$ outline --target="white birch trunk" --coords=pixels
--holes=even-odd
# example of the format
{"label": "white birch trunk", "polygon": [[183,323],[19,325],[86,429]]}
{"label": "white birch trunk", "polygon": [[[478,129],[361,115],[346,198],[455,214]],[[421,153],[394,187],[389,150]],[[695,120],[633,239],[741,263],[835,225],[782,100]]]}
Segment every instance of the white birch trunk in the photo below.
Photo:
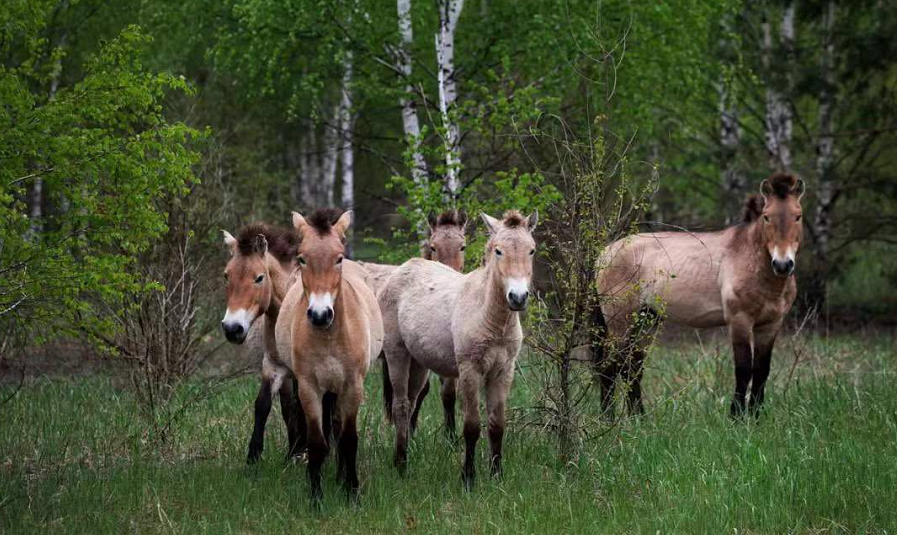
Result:
{"label": "white birch trunk", "polygon": [[816,169],[818,180],[818,198],[814,223],[814,232],[816,239],[816,258],[824,272],[828,269],[831,241],[831,214],[833,204],[837,195],[831,169],[834,151],[834,141],[832,127],[833,104],[835,83],[833,70],[834,56],[834,40],[832,34],[836,6],[834,0],[829,0],[824,15],[823,50],[821,61],[821,70],[822,86],[819,97],[819,129],[816,150]]}
{"label": "white birch trunk", "polygon": [[438,68],[439,101],[445,135],[444,143],[445,147],[446,185],[450,197],[455,198],[460,187],[460,182],[458,177],[461,157],[460,143],[460,130],[454,112],[457,95],[457,89],[454,66],[454,37],[459,17],[463,8],[464,0],[439,0],[438,5],[440,24],[440,30],[436,37],[436,48]]}
{"label": "white birch trunk", "polygon": [[421,132],[418,118],[413,86],[411,81],[412,69],[410,50],[413,44],[413,30],[411,16],[411,0],[397,0],[398,25],[400,36],[400,44],[396,52],[396,67],[405,81],[405,87],[404,96],[399,100],[402,110],[403,128],[412,156],[411,176],[415,183],[421,184],[426,181],[427,170],[426,163],[420,148],[421,138]]}
{"label": "white birch trunk", "polygon": [[342,94],[340,122],[341,143],[340,150],[341,186],[341,206],[346,210],[354,208],[354,162],[353,135],[355,116],[352,106],[351,89],[353,74],[353,56],[350,50],[344,60],[344,69],[341,90]]}
{"label": "white birch trunk", "polygon": [[[728,85],[729,81],[724,73],[720,80],[718,88],[719,96],[720,130],[721,162],[721,184],[725,203],[727,207],[727,223],[733,222],[738,216],[735,203],[740,203],[745,191],[745,177],[738,164],[737,155],[741,140],[741,130],[737,105]],[[731,30],[731,19],[727,16],[722,22],[721,26],[723,37],[720,41],[720,50],[725,58],[731,57],[733,44],[729,37]]]}
{"label": "white birch trunk", "polygon": [[314,208],[317,204],[315,197],[315,187],[319,179],[319,174],[317,162],[316,134],[315,130],[311,124],[306,124],[306,128],[299,138],[301,162],[300,175],[299,177],[301,196],[306,209]]}
{"label": "white birch trunk", "polygon": [[786,57],[783,67],[785,74],[785,87],[788,93],[784,96],[771,75],[773,46],[772,29],[766,12],[761,25],[762,33],[763,65],[769,79],[766,100],[766,144],[772,169],[790,170],[792,163],[790,147],[792,124],[792,112],[787,98],[790,94],[793,84],[793,73],[794,39],[795,35],[794,22],[795,9],[793,2],[789,2],[784,10],[780,32],[782,46]]}
{"label": "white birch trunk", "polygon": [[323,147],[321,153],[321,184],[320,200],[323,206],[332,206],[334,203],[334,193],[336,181],[337,167],[338,158],[340,153],[340,147],[342,142],[338,126],[340,121],[341,111],[341,104],[339,103],[333,107],[331,117],[324,131],[323,140]]}

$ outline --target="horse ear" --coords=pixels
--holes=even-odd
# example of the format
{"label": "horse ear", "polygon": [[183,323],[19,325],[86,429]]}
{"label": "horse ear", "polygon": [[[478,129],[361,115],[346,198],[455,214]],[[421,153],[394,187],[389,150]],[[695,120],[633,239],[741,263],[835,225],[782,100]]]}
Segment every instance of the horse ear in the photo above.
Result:
{"label": "horse ear", "polygon": [[292,220],[294,227],[301,235],[304,231],[304,229],[309,225],[303,216],[297,212],[292,212]]}
{"label": "horse ear", "polygon": [[769,196],[773,195],[773,189],[771,185],[767,179],[764,179],[761,183],[760,192],[764,199],[764,201],[767,201]]}
{"label": "horse ear", "polygon": [[494,234],[499,230],[500,226],[500,221],[495,218],[490,216],[482,211],[481,214],[481,218],[485,223],[489,232]]}
{"label": "horse ear", "polygon": [[437,222],[437,219],[432,212],[427,215],[427,223],[430,236],[434,233]]}
{"label": "horse ear", "polygon": [[526,221],[528,229],[532,233],[537,226],[538,222],[538,211],[536,210],[528,216]]}
{"label": "horse ear", "polygon": [[253,242],[253,250],[261,256],[265,256],[268,249],[268,245],[266,237],[262,234],[258,234],[255,238]]}
{"label": "horse ear", "polygon": [[459,221],[459,226],[463,233],[464,232],[468,223],[468,218],[466,213],[462,212],[458,212],[457,220]]}
{"label": "horse ear", "polygon": [[237,242],[233,235],[226,230],[222,229],[224,241],[225,246],[230,248],[232,254],[236,252]]}
{"label": "horse ear", "polygon": [[802,179],[798,179],[793,192],[797,195],[798,201],[800,201],[805,192],[805,184]]}
{"label": "horse ear", "polygon": [[347,231],[351,224],[353,215],[353,210],[346,210],[333,226],[334,230],[339,234],[341,238],[344,237]]}

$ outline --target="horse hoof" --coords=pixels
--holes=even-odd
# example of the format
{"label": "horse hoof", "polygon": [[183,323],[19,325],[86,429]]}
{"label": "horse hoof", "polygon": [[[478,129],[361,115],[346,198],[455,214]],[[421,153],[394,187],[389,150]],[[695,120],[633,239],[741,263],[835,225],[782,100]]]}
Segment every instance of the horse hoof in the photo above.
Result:
{"label": "horse hoof", "polygon": [[262,448],[257,448],[250,446],[246,461],[248,465],[253,465],[258,463],[260,459],[262,451]]}

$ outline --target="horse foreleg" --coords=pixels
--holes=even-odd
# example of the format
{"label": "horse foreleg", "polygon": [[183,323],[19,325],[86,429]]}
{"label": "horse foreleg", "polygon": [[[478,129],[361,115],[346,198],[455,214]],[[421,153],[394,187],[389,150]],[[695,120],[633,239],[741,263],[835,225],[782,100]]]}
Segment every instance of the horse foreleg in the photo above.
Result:
{"label": "horse foreleg", "polygon": [[456,429],[455,415],[456,393],[456,379],[452,378],[446,378],[440,377],[440,392],[444,413],[444,418],[446,434],[450,440],[454,440]]}
{"label": "horse foreleg", "polygon": [[248,448],[247,463],[252,464],[256,463],[259,459],[262,453],[264,446],[264,433],[267,420],[270,413],[272,402],[272,379],[263,376],[255,403],[254,412],[254,426]]}
{"label": "horse foreleg", "polygon": [[462,479],[467,490],[471,490],[475,482],[475,452],[480,433],[479,392],[482,381],[482,375],[474,369],[473,365],[459,362],[459,380],[458,384],[460,388],[464,414],[463,432],[465,441],[465,459],[462,471]]}
{"label": "horse foreleg", "polygon": [[502,449],[506,418],[505,413],[506,402],[513,378],[513,360],[487,376],[486,381],[486,404],[488,419],[488,436],[491,450],[490,463],[491,472],[493,476],[500,476],[502,472]]}
{"label": "horse foreleg", "polygon": [[358,446],[357,423],[357,414],[363,390],[363,377],[341,394],[338,399],[342,430],[338,444],[339,467],[338,476],[342,481],[346,491],[350,497],[356,497],[359,485],[357,470],[357,452]]}
{"label": "horse foreleg", "polygon": [[751,413],[757,414],[764,401],[765,395],[765,387],[769,374],[773,347],[781,324],[781,321],[771,326],[755,329],[754,334],[754,355],[752,373],[750,408]]}
{"label": "horse foreleg", "polygon": [[308,436],[308,457],[307,474],[309,481],[312,499],[316,504],[320,503],[322,495],[321,480],[321,471],[328,452],[328,444],[323,429],[323,395],[315,390],[310,383],[302,381],[300,377],[299,384],[299,394],[301,405],[306,417]]}
{"label": "horse foreleg", "polygon": [[629,359],[624,368],[623,377],[628,387],[627,406],[630,415],[644,415],[644,406],[642,398],[641,380],[643,375],[645,352],[643,349],[635,349]]}
{"label": "horse foreleg", "polygon": [[299,455],[305,450],[307,443],[307,434],[305,417],[300,403],[298,397],[298,384],[295,378],[290,375],[284,378],[281,384],[279,394],[283,419],[287,427],[288,439],[289,443],[288,450],[288,459]]}
{"label": "horse foreleg", "polygon": [[735,370],[735,393],[730,408],[730,416],[739,417],[744,413],[747,388],[752,377],[753,357],[751,342],[751,326],[741,321],[734,321],[729,324],[730,339],[732,344]]}

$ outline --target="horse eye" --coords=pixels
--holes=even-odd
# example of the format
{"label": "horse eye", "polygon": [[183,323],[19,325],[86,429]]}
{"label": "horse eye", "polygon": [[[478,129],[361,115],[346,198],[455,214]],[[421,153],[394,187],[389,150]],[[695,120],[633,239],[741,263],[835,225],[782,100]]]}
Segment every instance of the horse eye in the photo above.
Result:
{"label": "horse eye", "polygon": [[343,260],[343,256],[340,256],[336,261],[336,265],[341,265],[341,264]]}
{"label": "horse eye", "polygon": [[305,266],[306,264],[304,257],[300,256],[297,259],[298,262],[300,266]]}
{"label": "horse eye", "polygon": [[763,218],[766,223],[769,223],[770,220],[768,216],[767,215],[763,215]]}
{"label": "horse eye", "polygon": [[533,256],[535,253],[535,249],[532,249],[529,253],[530,256]]}
{"label": "horse eye", "polygon": [[466,245],[462,245],[460,248],[460,251],[465,251],[466,247]]}
{"label": "horse eye", "polygon": [[802,218],[802,214],[798,214],[795,219],[795,221],[800,221]]}
{"label": "horse eye", "polygon": [[498,249],[495,249],[495,253],[497,256],[501,256],[502,255],[502,251]]}
{"label": "horse eye", "polygon": [[228,279],[228,275],[225,271],[225,273],[223,273],[223,276],[226,281],[230,279]]}
{"label": "horse eye", "polygon": [[264,274],[259,274],[255,279],[254,283],[255,282],[257,284],[261,284],[264,279]]}

